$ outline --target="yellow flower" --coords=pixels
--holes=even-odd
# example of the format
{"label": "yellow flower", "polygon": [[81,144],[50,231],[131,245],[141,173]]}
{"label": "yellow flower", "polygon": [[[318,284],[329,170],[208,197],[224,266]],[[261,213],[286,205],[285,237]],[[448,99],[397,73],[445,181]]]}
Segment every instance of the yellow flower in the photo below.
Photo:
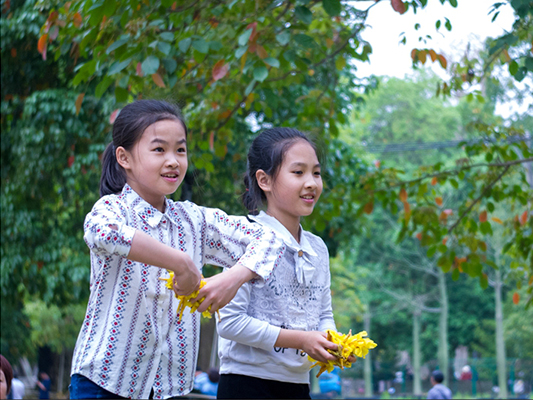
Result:
{"label": "yellow flower", "polygon": [[352,355],[361,358],[365,358],[369,350],[374,348],[378,345],[370,339],[365,337],[368,335],[366,331],[362,331],[352,336],[351,329],[347,335],[327,329],[327,339],[338,346],[337,350],[332,350],[328,349],[327,351],[336,356],[338,360],[323,362],[314,360],[312,357],[308,356],[308,359],[312,362],[316,362],[310,367],[312,368],[318,365],[321,367],[319,373],[317,374],[317,378],[326,370],[329,372],[333,371],[334,367],[339,366],[342,370],[345,367],[350,368],[352,363],[347,359]]}
{"label": "yellow flower", "polygon": [[[195,312],[204,300],[204,298],[200,299],[195,302],[192,302],[191,299],[199,295],[199,290],[198,290],[187,296],[179,296],[175,295],[179,301],[178,308],[178,320],[182,321],[181,320],[184,310],[187,306],[191,308],[191,313]],[[169,271],[169,278],[158,278],[161,280],[166,281],[165,285],[168,289],[173,290],[173,281],[174,273],[171,271]],[[211,305],[206,311],[202,312],[202,316],[208,318],[212,318],[211,309]],[[200,289],[207,283],[202,278],[199,289]],[[220,315],[217,309],[217,314],[220,322]]]}

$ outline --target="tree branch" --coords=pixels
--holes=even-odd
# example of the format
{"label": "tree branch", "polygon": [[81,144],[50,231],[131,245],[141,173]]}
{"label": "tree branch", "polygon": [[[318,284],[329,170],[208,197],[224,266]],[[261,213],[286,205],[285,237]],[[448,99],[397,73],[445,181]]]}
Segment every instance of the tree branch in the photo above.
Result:
{"label": "tree branch", "polygon": [[448,230],[448,234],[450,234],[457,226],[462,219],[471,211],[475,204],[477,204],[484,196],[493,185],[501,179],[510,168],[511,164],[506,166],[502,172],[488,185],[487,185],[483,191],[472,203],[462,214]]}

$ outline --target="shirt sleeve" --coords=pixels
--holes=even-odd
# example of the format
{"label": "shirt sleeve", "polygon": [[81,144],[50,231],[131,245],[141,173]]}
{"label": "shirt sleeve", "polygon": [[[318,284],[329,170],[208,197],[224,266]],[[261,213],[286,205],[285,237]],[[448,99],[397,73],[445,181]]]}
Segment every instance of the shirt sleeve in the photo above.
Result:
{"label": "shirt sleeve", "polygon": [[325,332],[328,328],[336,332],[336,325],[334,320],[332,308],[331,287],[331,276],[329,266],[329,256],[327,248],[324,243],[324,250],[326,255],[324,259],[325,266],[327,270],[327,277],[326,282],[322,296],[322,303],[320,319],[319,326],[319,330]]}
{"label": "shirt sleeve", "polygon": [[99,255],[115,255],[127,257],[131,249],[132,241],[136,230],[132,227],[127,225],[127,215],[126,211],[119,201],[110,196],[103,196],[94,206],[90,213],[86,216],[84,224],[84,239],[87,245],[92,252]]}
{"label": "shirt sleeve", "polygon": [[281,328],[272,325],[267,322],[252,317],[247,314],[252,286],[252,282],[248,282],[241,286],[233,300],[223,308],[219,310],[221,319],[217,323],[218,334],[222,337],[242,344],[268,351],[272,350],[279,335]]}
{"label": "shirt sleeve", "polygon": [[203,246],[204,263],[230,268],[238,262],[258,275],[265,282],[280,261],[285,250],[285,246],[281,238],[276,232],[257,223],[249,220],[245,217],[229,216],[219,209],[201,208],[204,215],[205,231]]}

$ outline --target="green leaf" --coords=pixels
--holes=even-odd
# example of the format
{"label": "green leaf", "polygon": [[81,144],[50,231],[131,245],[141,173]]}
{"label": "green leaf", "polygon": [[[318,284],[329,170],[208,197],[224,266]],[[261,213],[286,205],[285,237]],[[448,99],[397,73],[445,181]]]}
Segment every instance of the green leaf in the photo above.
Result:
{"label": "green leaf", "polygon": [[209,45],[204,39],[200,39],[193,42],[192,43],[192,47],[199,52],[203,54],[207,54],[209,50]]}
{"label": "green leaf", "polygon": [[489,285],[488,278],[486,275],[482,275],[479,277],[480,285],[482,288],[483,289],[487,289]]}
{"label": "green leaf", "polygon": [[151,55],[153,56],[149,56],[142,62],[141,67],[144,74],[149,75],[156,73],[160,65],[160,61],[158,57]]}
{"label": "green leaf", "polygon": [[325,11],[331,16],[336,16],[340,14],[341,10],[341,5],[340,0],[322,0],[322,4]]}
{"label": "green leaf", "polygon": [[287,30],[284,31],[280,33],[281,34],[276,35],[276,40],[283,46],[289,43],[291,35],[289,31]]}
{"label": "green leaf", "polygon": [[182,40],[178,43],[178,46],[180,50],[182,53],[186,53],[190,47],[192,40],[191,38],[187,38]]}
{"label": "green leaf", "polygon": [[275,68],[279,68],[280,66],[280,62],[276,58],[270,57],[268,57],[263,60],[263,61],[269,65]]}
{"label": "green leaf", "polygon": [[157,45],[158,48],[163,54],[168,55],[169,55],[171,50],[171,46],[169,43],[165,42],[158,42]]}
{"label": "green leaf", "polygon": [[451,276],[453,281],[457,281],[458,280],[460,276],[460,272],[458,268],[455,268],[453,271]]}
{"label": "green leaf", "polygon": [[307,35],[303,34],[298,34],[294,36],[294,38],[295,42],[302,46],[306,48],[311,48],[316,46],[316,44],[315,40],[311,37]]}
{"label": "green leaf", "polygon": [[128,90],[117,86],[116,88],[115,86],[115,98],[118,103],[126,102],[128,98],[129,93]]}
{"label": "green leaf", "polygon": [[264,66],[261,66],[254,68],[253,74],[254,80],[261,82],[262,82],[267,78],[268,74],[268,69]]}
{"label": "green leaf", "polygon": [[95,94],[96,98],[101,98],[107,89],[113,82],[113,78],[109,77],[111,76],[107,76],[96,86],[95,90]]}
{"label": "green leaf", "polygon": [[307,24],[311,24],[313,17],[312,13],[307,7],[303,6],[298,6],[296,7],[295,8],[295,14],[298,19]]}
{"label": "green leaf", "polygon": [[177,61],[172,58],[167,58],[162,60],[163,65],[168,74],[170,74],[174,73],[177,67]]}
{"label": "green leaf", "polygon": [[245,96],[248,96],[250,94],[254,87],[256,81],[254,80],[252,80],[248,85],[245,90]]}
{"label": "green leaf", "polygon": [[160,35],[161,39],[162,39],[169,42],[173,42],[174,40],[174,34],[171,32],[162,32]]}
{"label": "green leaf", "polygon": [[121,71],[129,65],[132,59],[131,57],[121,62],[116,62],[110,66],[110,67],[107,74],[109,75],[113,75]]}
{"label": "green leaf", "polygon": [[508,67],[510,74],[514,76],[518,71],[519,66],[517,62],[514,60],[513,60],[509,63],[509,67]]}
{"label": "green leaf", "polygon": [[124,37],[116,41],[109,46],[106,51],[106,54],[110,54],[110,53],[123,45],[129,41],[130,39],[129,35],[124,35]]}
{"label": "green leaf", "polygon": [[247,44],[246,46],[240,47],[235,51],[235,56],[238,60],[239,59],[245,54],[248,49],[248,48]]}
{"label": "green leaf", "polygon": [[427,257],[429,258],[433,257],[433,256],[436,252],[437,248],[438,247],[434,245],[430,247],[429,248],[427,252]]}
{"label": "green leaf", "polygon": [[248,29],[238,37],[238,43],[241,47],[242,46],[246,45],[250,37],[253,30],[251,27],[250,29]]}

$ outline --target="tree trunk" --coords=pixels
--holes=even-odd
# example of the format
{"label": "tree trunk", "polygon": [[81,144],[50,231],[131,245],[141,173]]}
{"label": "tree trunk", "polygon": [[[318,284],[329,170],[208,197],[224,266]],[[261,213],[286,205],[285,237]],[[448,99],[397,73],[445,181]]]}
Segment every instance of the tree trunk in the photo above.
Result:
{"label": "tree trunk", "polygon": [[[371,398],[373,394],[372,373],[372,369],[371,352],[369,352],[364,360],[364,377],[365,397]],[[368,337],[371,337],[370,333],[371,319],[371,313],[368,305],[364,314],[364,330],[368,333]]]}
{"label": "tree trunk", "polygon": [[499,393],[499,398],[504,399],[508,398],[506,366],[506,360],[505,343],[503,333],[503,321],[502,298],[501,300],[502,292],[502,287],[501,274],[500,270],[495,270],[495,281],[494,285],[495,295],[495,311],[496,333],[496,344],[497,366]]}
{"label": "tree trunk", "polygon": [[414,396],[421,396],[421,381],[420,374],[421,362],[420,339],[420,321],[421,311],[418,307],[413,312],[413,377],[413,392]]}
{"label": "tree trunk", "polygon": [[64,382],[65,364],[66,350],[63,348],[60,355],[59,371],[58,376],[58,381],[57,388],[58,392],[63,393],[64,387]]}
{"label": "tree trunk", "polygon": [[440,301],[439,335],[439,347],[438,351],[439,367],[444,375],[444,384],[449,387],[449,362],[448,339],[448,312],[449,308],[446,281],[446,277],[442,270],[439,267],[438,274]]}

